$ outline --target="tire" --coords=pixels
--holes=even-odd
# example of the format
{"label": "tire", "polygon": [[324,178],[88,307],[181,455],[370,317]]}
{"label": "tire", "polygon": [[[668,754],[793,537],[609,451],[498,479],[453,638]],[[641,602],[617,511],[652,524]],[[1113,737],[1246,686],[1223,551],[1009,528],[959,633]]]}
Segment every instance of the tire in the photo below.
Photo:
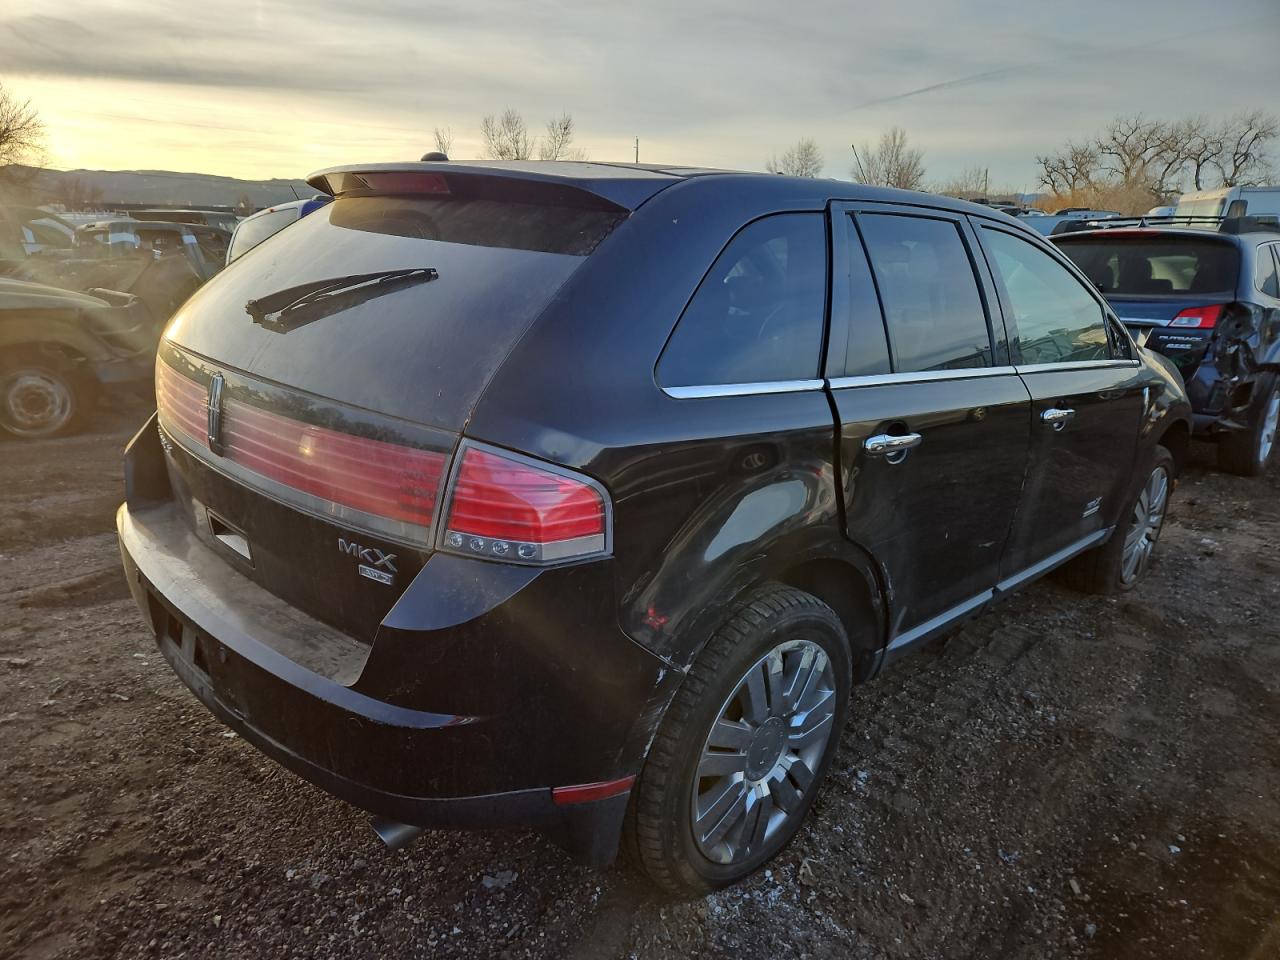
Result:
{"label": "tire", "polygon": [[40,439],[66,435],[74,430],[90,398],[89,386],[77,372],[71,362],[62,357],[35,349],[13,352],[0,360],[0,430],[12,436],[24,439]]}
{"label": "tire", "polygon": [[[1162,530],[1176,476],[1175,462],[1171,453],[1163,446],[1156,446],[1145,479],[1123,512],[1122,519],[1109,539],[1103,544],[1079,556],[1063,568],[1064,578],[1069,585],[1081,592],[1104,595],[1113,595],[1129,591],[1141,581],[1149,568],[1151,557]],[[1159,489],[1161,476],[1163,480],[1162,494]]]}
{"label": "tire", "polygon": [[733,884],[757,870],[788,844],[802,823],[827,772],[847,716],[851,674],[850,646],[844,627],[832,609],[809,593],[772,583],[750,594],[725,622],[696,659],[662,721],[631,799],[624,844],[654,883],[672,895],[697,896]]}
{"label": "tire", "polygon": [[1255,384],[1255,401],[1250,405],[1247,428],[1227,434],[1218,443],[1217,457],[1220,469],[1237,475],[1251,477],[1263,474],[1275,456],[1277,431],[1280,426],[1280,376],[1270,371],[1260,375]]}

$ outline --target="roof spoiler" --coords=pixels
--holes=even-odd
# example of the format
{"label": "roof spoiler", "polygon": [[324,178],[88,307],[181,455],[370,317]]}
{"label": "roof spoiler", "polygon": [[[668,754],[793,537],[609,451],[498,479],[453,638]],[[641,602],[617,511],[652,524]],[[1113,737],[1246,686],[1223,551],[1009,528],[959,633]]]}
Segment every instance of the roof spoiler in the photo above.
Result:
{"label": "roof spoiler", "polygon": [[638,176],[624,169],[588,164],[549,164],[546,171],[536,169],[536,165],[508,166],[432,161],[335,167],[319,171],[306,178],[309,185],[334,197],[406,195],[411,196],[451,196],[472,199],[486,199],[628,213],[662,189],[679,181],[676,177],[656,175]]}

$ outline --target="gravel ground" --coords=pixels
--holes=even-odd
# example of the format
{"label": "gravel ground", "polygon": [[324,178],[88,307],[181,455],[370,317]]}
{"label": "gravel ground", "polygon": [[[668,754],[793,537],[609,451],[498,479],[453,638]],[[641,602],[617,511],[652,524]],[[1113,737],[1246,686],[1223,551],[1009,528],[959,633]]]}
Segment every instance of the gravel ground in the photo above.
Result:
{"label": "gravel ground", "polygon": [[1084,597],[1044,581],[859,691],[832,775],[806,828],[771,868],[736,888],[694,903],[664,902],[625,866],[598,873],[570,865],[554,845],[531,833],[431,833],[405,852],[382,850],[362,814],[281,770],[209,717],[157,657],[120,574],[111,518],[121,494],[120,450],[143,411],[104,415],[91,433],[57,441],[0,447],[0,956],[41,958],[170,957],[558,957],[1125,958],[1209,957],[1271,960],[1280,956],[1280,475],[1249,481],[1213,473],[1205,450],[1183,480],[1150,579],[1123,600]]}

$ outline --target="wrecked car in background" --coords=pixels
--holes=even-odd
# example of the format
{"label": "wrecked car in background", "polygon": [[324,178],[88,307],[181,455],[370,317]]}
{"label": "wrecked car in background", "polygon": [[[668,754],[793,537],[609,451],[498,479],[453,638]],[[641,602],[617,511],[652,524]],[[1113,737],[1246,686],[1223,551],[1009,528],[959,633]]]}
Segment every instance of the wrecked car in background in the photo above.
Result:
{"label": "wrecked car in background", "polygon": [[1141,344],[1173,360],[1185,379],[1193,407],[1196,436],[1216,442],[1219,467],[1229,472],[1252,477],[1263,473],[1274,456],[1280,414],[1280,226],[1273,218],[1197,218],[1195,226],[1152,225],[1146,221],[1126,221],[1053,237],[1053,242],[1091,278]]}
{"label": "wrecked car in background", "polygon": [[0,264],[18,262],[30,255],[50,250],[65,250],[75,245],[75,227],[55,214],[35,207],[0,205]]}
{"label": "wrecked car in background", "polygon": [[109,385],[131,385],[140,390],[147,389],[152,372],[154,353],[163,321],[157,321],[142,299],[131,294],[99,289],[85,293],[32,282],[0,277],[0,431],[21,438],[46,438],[70,432],[91,407],[100,388]]}
{"label": "wrecked car in background", "polygon": [[6,258],[7,277],[0,277],[0,431],[23,438],[42,438],[68,433],[83,419],[103,386],[131,384],[141,391],[150,390],[155,348],[165,321],[222,265],[230,238],[225,230],[196,224],[150,222],[124,219],[89,223],[76,230],[74,246],[11,254],[18,259]]}
{"label": "wrecked car in background", "polygon": [[136,220],[147,221],[157,221],[212,226],[228,232],[233,232],[241,219],[229,210],[176,209],[156,208],[130,210],[129,215]]}

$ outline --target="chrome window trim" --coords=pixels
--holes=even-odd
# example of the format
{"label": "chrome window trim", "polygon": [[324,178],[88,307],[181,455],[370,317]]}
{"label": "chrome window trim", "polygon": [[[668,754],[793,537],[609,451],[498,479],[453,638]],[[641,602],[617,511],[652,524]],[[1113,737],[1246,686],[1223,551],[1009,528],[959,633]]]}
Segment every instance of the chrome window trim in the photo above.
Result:
{"label": "chrome window trim", "polygon": [[1017,372],[1014,366],[951,369],[938,371],[921,371],[831,378],[827,381],[831,389],[898,384],[1012,375]]}
{"label": "chrome window trim", "polygon": [[916,383],[1005,376],[1046,371],[1084,370],[1122,367],[1135,368],[1142,366],[1140,360],[1108,359],[1088,361],[1072,361],[1036,364],[1008,365],[993,367],[952,369],[937,371],[918,371],[821,379],[672,387],[661,387],[663,392],[674,399],[691,399],[762,395],[814,391],[827,387],[832,389]]}
{"label": "chrome window trim", "polygon": [[773,381],[737,384],[726,384],[683,386],[662,386],[662,392],[675,399],[691,399],[759,395],[800,392],[821,390],[826,383],[823,379],[814,379]]}
{"label": "chrome window trim", "polygon": [[1067,361],[1033,364],[1024,364],[1016,365],[1015,369],[1019,374],[1046,371],[1056,371],[1083,370],[1120,367],[1129,368],[1136,368],[1141,366],[1141,361],[1125,359],[1108,359],[1106,360],[1078,361]]}

